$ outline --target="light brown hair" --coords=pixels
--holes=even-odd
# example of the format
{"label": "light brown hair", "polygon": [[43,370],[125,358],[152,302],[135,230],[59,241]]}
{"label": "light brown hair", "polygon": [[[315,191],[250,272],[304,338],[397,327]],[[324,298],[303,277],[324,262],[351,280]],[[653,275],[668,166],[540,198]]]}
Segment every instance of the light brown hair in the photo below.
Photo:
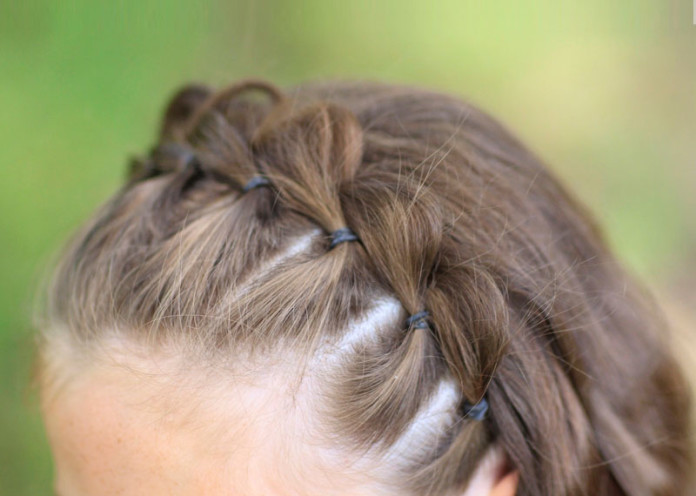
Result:
{"label": "light brown hair", "polygon": [[[368,83],[307,84],[284,92],[263,81],[244,81],[218,92],[194,84],[179,91],[167,107],[159,141],[149,156],[135,161],[127,183],[76,237],[62,259],[50,291],[44,325],[80,348],[115,334],[151,344],[181,339],[203,359],[249,351],[268,355],[290,348],[308,360],[328,343],[342,343],[353,324],[387,298],[400,303],[398,317],[372,324],[371,332],[338,347],[338,359],[322,376],[325,423],[356,449],[380,446],[385,452],[409,431],[445,380],[456,386],[457,397],[445,426],[421,439],[419,449],[402,455],[392,483],[405,494],[439,495],[464,486],[487,447],[498,442],[521,475],[519,495],[673,495],[687,493],[691,465],[689,389],[665,342],[667,329],[651,299],[620,267],[586,209],[564,189],[541,162],[488,114],[456,98],[414,88]],[[491,407],[482,421],[471,419],[460,407],[485,398]],[[347,226],[360,238],[329,248],[330,233]],[[406,317],[425,309],[431,314],[425,328],[405,326]],[[244,191],[249,180],[261,174],[270,184]]]}

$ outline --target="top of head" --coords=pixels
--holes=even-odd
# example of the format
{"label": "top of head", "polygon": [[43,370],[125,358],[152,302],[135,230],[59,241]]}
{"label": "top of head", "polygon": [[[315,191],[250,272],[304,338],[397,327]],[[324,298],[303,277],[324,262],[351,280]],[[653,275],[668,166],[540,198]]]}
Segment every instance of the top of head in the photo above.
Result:
{"label": "top of head", "polygon": [[[84,351],[117,337],[155,346],[174,344],[185,354],[208,361],[293,355],[302,371],[318,371],[325,423],[358,449],[376,446],[398,466],[399,482],[415,494],[439,494],[465,483],[483,452],[496,440],[521,472],[520,494],[632,494],[633,487],[663,491],[686,477],[679,462],[689,455],[673,438],[686,430],[686,399],[664,393],[682,388],[682,378],[656,336],[661,328],[606,249],[595,225],[538,160],[493,119],[469,104],[447,96],[410,88],[371,84],[329,84],[298,87],[285,94],[265,82],[243,82],[216,93],[202,87],[184,88],[168,105],[158,146],[134,167],[130,181],[75,238],[56,273],[45,316],[48,342],[57,337]],[[486,398],[491,407],[483,423],[471,420],[461,406]],[[347,226],[360,241],[331,244],[330,234]],[[428,423],[428,410],[444,400],[446,416]],[[427,324],[403,325],[408,317],[428,309]]]}

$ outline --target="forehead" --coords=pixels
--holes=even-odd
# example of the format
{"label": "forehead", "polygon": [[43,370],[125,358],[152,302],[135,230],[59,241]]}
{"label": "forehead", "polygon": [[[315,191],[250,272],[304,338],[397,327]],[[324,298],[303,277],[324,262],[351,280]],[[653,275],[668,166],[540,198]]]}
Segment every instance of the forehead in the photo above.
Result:
{"label": "forehead", "polygon": [[120,366],[100,366],[80,374],[57,394],[44,401],[44,418],[56,465],[56,486],[60,496],[119,495],[224,495],[257,496],[367,495],[385,494],[371,485],[359,462],[351,459],[341,450],[331,449],[323,441],[302,390],[291,393],[282,373],[262,374],[253,381],[226,379],[200,372],[186,372],[161,364],[156,367],[137,368]]}

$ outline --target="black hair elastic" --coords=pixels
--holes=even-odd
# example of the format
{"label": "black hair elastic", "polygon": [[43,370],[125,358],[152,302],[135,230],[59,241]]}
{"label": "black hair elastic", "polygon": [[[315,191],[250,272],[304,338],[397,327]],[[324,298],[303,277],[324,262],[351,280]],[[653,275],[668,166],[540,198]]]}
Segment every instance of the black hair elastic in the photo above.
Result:
{"label": "black hair elastic", "polygon": [[427,320],[430,315],[427,310],[423,310],[414,314],[410,316],[406,319],[406,325],[408,328],[423,329],[428,329],[429,327]]}
{"label": "black hair elastic", "polygon": [[465,416],[473,419],[479,421],[483,420],[488,410],[489,405],[486,399],[482,398],[478,403],[472,405],[472,404],[465,400],[464,405],[463,412]]}
{"label": "black hair elastic", "polygon": [[200,163],[194,151],[188,147],[176,142],[167,142],[157,147],[156,151],[158,155],[161,154],[167,156],[176,157],[177,162],[181,164],[182,168],[186,168],[190,167],[196,170],[200,170]]}
{"label": "black hair elastic", "polygon": [[257,175],[253,177],[244,185],[243,190],[245,193],[255,188],[266,186],[270,186],[270,181],[265,177],[261,175]]}
{"label": "black hair elastic", "polygon": [[158,176],[162,174],[188,170],[192,170],[195,175],[200,175],[202,171],[201,165],[194,151],[182,144],[175,142],[165,142],[154,147],[146,159],[137,159],[132,162],[131,167],[131,177],[139,180],[143,180]]}
{"label": "black hair elastic", "polygon": [[359,241],[358,237],[351,229],[347,227],[343,227],[336,230],[331,234],[331,242],[329,248],[330,249],[334,248],[337,245],[344,242],[355,241]]}

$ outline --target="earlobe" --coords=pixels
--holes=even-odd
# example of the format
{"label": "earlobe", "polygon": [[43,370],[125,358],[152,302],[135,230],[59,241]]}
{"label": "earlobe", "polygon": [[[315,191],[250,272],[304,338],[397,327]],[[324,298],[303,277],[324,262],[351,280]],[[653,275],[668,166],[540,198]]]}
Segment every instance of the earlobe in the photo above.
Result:
{"label": "earlobe", "polygon": [[513,496],[516,494],[519,481],[519,472],[515,470],[507,473],[497,482],[491,491],[489,496]]}
{"label": "earlobe", "polygon": [[519,479],[519,472],[516,470],[510,470],[507,456],[501,447],[493,445],[483,458],[474,472],[467,488],[461,496],[512,496],[516,495]]}

